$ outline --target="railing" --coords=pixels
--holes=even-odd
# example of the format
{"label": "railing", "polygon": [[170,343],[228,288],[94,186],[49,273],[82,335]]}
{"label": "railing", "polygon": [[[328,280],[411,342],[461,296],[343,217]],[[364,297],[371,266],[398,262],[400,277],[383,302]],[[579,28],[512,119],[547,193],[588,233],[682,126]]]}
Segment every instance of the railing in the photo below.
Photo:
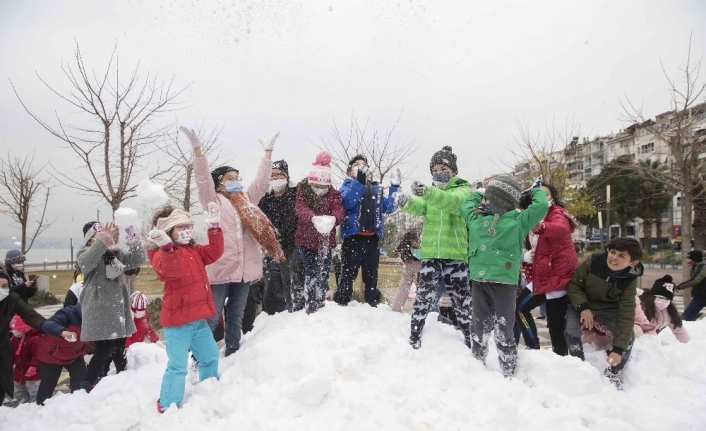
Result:
{"label": "railing", "polygon": [[[58,261],[46,261],[38,263],[29,263],[25,262],[24,267],[24,272],[29,273],[33,271],[37,271],[62,270],[74,270],[73,261],[68,260]],[[149,268],[150,266],[148,261],[141,266],[141,268]]]}

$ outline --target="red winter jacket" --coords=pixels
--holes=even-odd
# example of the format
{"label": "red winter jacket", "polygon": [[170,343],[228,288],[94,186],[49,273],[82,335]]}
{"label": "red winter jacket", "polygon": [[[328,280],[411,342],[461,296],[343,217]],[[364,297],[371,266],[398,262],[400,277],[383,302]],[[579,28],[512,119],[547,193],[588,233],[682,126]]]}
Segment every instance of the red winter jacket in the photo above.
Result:
{"label": "red winter jacket", "polygon": [[132,344],[145,341],[145,338],[149,338],[152,343],[154,343],[159,340],[159,336],[153,329],[150,323],[149,317],[150,316],[146,315],[140,318],[134,317],[133,320],[136,327],[136,332],[131,335],[132,336],[127,337],[125,347],[128,348]]}
{"label": "red winter jacket", "polygon": [[208,278],[205,266],[217,261],[223,253],[224,248],[223,233],[221,229],[208,229],[209,245],[182,245],[176,244],[171,252],[166,252],[160,249],[148,251],[148,255],[151,264],[164,286],[163,306],[160,316],[160,322],[164,328],[184,325],[197,320],[213,317],[216,313]]}
{"label": "red winter jacket", "polygon": [[574,229],[572,222],[572,217],[563,207],[552,205],[544,219],[532,232],[539,235],[534,258],[533,271],[533,294],[538,295],[549,292],[565,290],[573,274],[578,266],[578,257],[571,236]]}
{"label": "red winter jacket", "polygon": [[[12,337],[12,342],[14,362],[13,380],[17,382],[32,381],[39,381],[41,378],[39,371],[37,355],[39,342],[43,333],[34,329],[30,329],[22,338]],[[34,375],[30,376],[26,376],[30,367],[34,367]]]}

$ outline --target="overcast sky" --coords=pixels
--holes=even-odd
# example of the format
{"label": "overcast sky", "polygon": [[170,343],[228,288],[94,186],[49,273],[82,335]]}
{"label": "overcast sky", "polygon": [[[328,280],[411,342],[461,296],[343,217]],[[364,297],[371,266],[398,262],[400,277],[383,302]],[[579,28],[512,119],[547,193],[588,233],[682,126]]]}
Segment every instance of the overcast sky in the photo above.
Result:
{"label": "overcast sky", "polygon": [[[0,148],[2,156],[35,150],[37,163],[50,162],[78,175],[76,156],[46,132],[22,109],[9,83],[10,78],[29,108],[52,124],[54,111],[66,119],[80,117],[39,83],[37,72],[58,91],[68,91],[69,85],[61,70],[62,61],[71,62],[78,41],[87,67],[103,73],[116,43],[122,70],[131,71],[139,60],[142,74],[149,72],[175,78],[176,86],[191,85],[181,98],[191,107],[158,120],[223,128],[220,141],[248,184],[262,152],[257,140],[281,130],[274,157],[288,160],[293,180],[303,176],[314,159],[321,137],[330,135],[334,119],[345,130],[352,114],[385,132],[403,111],[397,135],[422,145],[409,162],[419,176],[411,179],[429,180],[429,157],[444,145],[451,145],[458,156],[459,176],[471,180],[483,178],[515,162],[506,149],[516,137],[518,118],[538,130],[548,121],[576,118],[585,137],[616,132],[623,127],[620,101],[626,94],[652,116],[669,109],[669,95],[659,61],[674,78],[685,61],[690,33],[696,60],[706,51],[706,4],[703,0],[659,1],[376,1],[372,0],[330,1],[44,1],[1,0],[0,9]],[[79,195],[58,184],[48,210],[58,221],[45,235],[53,237],[75,235],[100,207],[103,215],[110,211],[97,199]],[[18,228],[5,217],[0,218],[0,235],[18,235]]]}

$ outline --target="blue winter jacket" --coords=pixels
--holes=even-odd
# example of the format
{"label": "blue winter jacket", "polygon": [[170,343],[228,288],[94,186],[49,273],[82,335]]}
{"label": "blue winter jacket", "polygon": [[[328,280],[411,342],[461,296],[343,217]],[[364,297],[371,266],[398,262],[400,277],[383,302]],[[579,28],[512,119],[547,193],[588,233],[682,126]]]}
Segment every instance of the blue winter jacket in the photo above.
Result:
{"label": "blue winter jacket", "polygon": [[45,321],[41,328],[42,331],[54,337],[59,337],[59,334],[70,327],[81,328],[82,322],[82,314],[80,305],[77,304],[60,309],[51,317]]}
{"label": "blue winter jacket", "polygon": [[[355,178],[350,177],[345,179],[340,189],[341,197],[345,216],[341,225],[341,234],[344,239],[351,236],[358,234],[360,230],[359,219],[363,209],[361,204],[366,186],[361,183]],[[394,202],[393,193],[399,190],[399,186],[389,186],[387,197],[383,196],[384,188],[376,183],[367,183],[373,190],[374,231],[380,241],[383,237],[384,220],[383,215],[389,215],[396,211],[397,207]]]}

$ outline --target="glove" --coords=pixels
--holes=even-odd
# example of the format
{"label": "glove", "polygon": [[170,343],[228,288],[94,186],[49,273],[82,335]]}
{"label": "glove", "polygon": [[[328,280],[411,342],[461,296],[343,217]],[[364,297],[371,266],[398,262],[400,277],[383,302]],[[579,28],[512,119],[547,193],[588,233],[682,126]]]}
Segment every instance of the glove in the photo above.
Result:
{"label": "glove", "polygon": [[125,240],[125,244],[129,247],[135,247],[139,245],[140,243],[140,239],[139,235],[135,232],[134,226],[129,226],[125,229],[126,235]]}
{"label": "glove", "polygon": [[394,201],[397,206],[401,207],[406,205],[409,199],[409,197],[406,193],[398,191],[393,194]]}
{"label": "glove", "polygon": [[215,202],[210,202],[207,206],[207,210],[205,220],[207,224],[209,229],[218,229],[220,226],[220,209]]}
{"label": "glove", "polygon": [[417,196],[422,196],[424,195],[426,190],[426,186],[422,183],[419,181],[414,181],[412,184],[411,189],[413,194]]}
{"label": "glove", "polygon": [[201,147],[201,143],[196,133],[193,129],[190,130],[180,125],[179,129],[185,134],[186,134],[192,147],[192,148],[196,149]]}
{"label": "glove", "polygon": [[391,173],[390,178],[390,184],[393,186],[399,186],[401,182],[401,173],[400,169],[397,169]]}
{"label": "glove", "polygon": [[29,367],[26,372],[24,376],[29,379],[30,379],[36,376],[37,375],[37,371],[36,367]]}
{"label": "glove", "polygon": [[369,172],[369,168],[366,165],[362,165],[357,168],[356,176],[358,181],[363,184],[365,185],[367,181],[367,176]]}
{"label": "glove", "polygon": [[485,188],[477,188],[475,191],[483,195],[485,194]]}
{"label": "glove", "polygon": [[532,189],[541,187],[542,185],[542,179],[543,179],[542,175],[539,175],[535,180],[535,182],[527,189],[522,192],[522,195],[530,194]]}
{"label": "glove", "polygon": [[164,231],[156,229],[152,229],[148,234],[149,238],[153,242],[163,250],[168,251],[172,249],[173,245],[172,241]]}
{"label": "glove", "polygon": [[272,151],[276,140],[279,135],[280,131],[277,131],[277,132],[268,138],[266,139],[259,139],[259,141],[265,151]]}

